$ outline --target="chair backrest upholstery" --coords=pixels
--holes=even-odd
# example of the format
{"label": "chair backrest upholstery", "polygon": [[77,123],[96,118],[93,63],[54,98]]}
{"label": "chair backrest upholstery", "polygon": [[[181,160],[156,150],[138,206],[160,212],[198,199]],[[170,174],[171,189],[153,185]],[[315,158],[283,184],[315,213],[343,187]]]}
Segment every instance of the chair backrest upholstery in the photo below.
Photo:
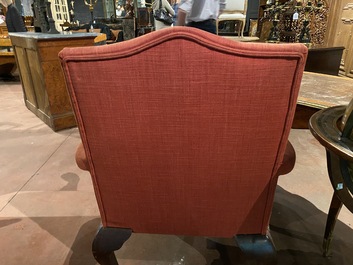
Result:
{"label": "chair backrest upholstery", "polygon": [[266,234],[277,180],[277,171],[282,161],[296,106],[296,102],[308,49],[302,44],[283,44],[247,43],[235,42],[197,29],[185,27],[175,27],[158,31],[127,41],[112,45],[80,48],[66,48],[59,53],[76,118],[88,161],[103,225],[110,227],[128,227],[137,232],[228,237],[241,233]]}
{"label": "chair backrest upholstery", "polygon": [[228,11],[239,11],[246,12],[247,8],[247,0],[228,0],[227,2],[226,0],[226,5],[225,10]]}

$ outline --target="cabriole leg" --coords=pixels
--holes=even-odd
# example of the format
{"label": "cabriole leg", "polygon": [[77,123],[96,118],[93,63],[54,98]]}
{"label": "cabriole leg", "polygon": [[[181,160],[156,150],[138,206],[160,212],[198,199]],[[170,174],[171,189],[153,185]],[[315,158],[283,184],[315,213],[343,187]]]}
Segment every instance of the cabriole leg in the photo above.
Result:
{"label": "cabriole leg", "polygon": [[119,265],[114,254],[114,251],[120,249],[126,240],[130,237],[132,233],[131,229],[118,228],[100,227],[96,235],[92,244],[92,252],[94,257],[100,265]]}

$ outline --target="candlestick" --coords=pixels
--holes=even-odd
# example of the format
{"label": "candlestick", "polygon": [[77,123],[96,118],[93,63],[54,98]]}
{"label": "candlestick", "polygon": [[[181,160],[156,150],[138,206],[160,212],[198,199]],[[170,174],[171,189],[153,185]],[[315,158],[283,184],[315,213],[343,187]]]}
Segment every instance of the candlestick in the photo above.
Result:
{"label": "candlestick", "polygon": [[85,6],[86,4],[89,8],[89,10],[91,14],[91,26],[93,26],[93,16],[94,6],[96,5],[97,1],[98,0],[89,0],[89,2],[86,1],[88,0],[84,0]]}

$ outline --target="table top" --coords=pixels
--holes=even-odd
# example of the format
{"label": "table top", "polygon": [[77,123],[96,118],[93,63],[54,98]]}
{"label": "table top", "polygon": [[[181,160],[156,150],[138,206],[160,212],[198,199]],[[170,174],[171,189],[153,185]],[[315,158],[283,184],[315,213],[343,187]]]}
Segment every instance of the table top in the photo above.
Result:
{"label": "table top", "polygon": [[347,105],[353,97],[353,80],[352,78],[337,76],[321,74],[309,72],[304,72],[304,73],[299,93],[298,104],[310,107],[321,109],[333,106],[342,105]]}
{"label": "table top", "polygon": [[10,37],[15,37],[28,38],[41,40],[42,39],[60,39],[83,38],[90,37],[94,38],[98,36],[99,34],[94,32],[90,33],[81,33],[83,32],[75,33],[70,33],[64,32],[57,34],[42,33],[36,32],[17,32],[15,33],[9,33]]}
{"label": "table top", "polygon": [[237,36],[221,36],[224,38],[236,41],[245,42],[256,42],[260,39],[257,37],[253,37],[243,36],[245,37]]}

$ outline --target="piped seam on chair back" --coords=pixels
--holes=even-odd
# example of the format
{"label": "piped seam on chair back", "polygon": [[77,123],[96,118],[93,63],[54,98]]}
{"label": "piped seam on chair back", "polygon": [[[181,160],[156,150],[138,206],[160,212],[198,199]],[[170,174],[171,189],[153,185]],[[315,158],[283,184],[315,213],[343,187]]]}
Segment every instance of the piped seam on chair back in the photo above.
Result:
{"label": "piped seam on chair back", "polygon": [[[276,162],[273,169],[271,181],[270,186],[268,193],[266,207],[264,210],[264,216],[268,216],[263,219],[264,222],[262,226],[263,228],[262,233],[265,234],[268,228],[270,218],[272,211],[276,185],[279,175],[276,173],[278,170],[282,161],[284,153],[288,139],[294,117],[299,90],[303,74],[303,70],[305,66],[306,59],[306,55],[298,60],[297,67],[293,76],[292,86],[289,101],[287,113],[287,118],[283,128],[282,139],[280,142],[282,146],[278,145],[277,157]],[[281,154],[281,157],[278,155]],[[266,222],[264,221],[269,220]]]}
{"label": "piped seam on chair back", "polygon": [[72,107],[74,111],[77,124],[81,138],[82,143],[84,147],[85,153],[87,158],[87,162],[89,166],[89,170],[93,184],[98,206],[102,220],[102,223],[105,224],[106,220],[105,208],[102,200],[101,195],[98,191],[99,191],[98,186],[95,170],[93,162],[91,155],[89,144],[86,136],[84,122],[82,118],[81,113],[76,96],[73,90],[73,85],[70,73],[69,66],[65,60],[61,60],[61,64],[65,78],[65,81],[68,93],[70,96],[70,100]]}
{"label": "piped seam on chair back", "polygon": [[[80,47],[82,57],[77,58],[77,48],[65,48],[59,53],[59,57],[66,62],[73,61],[111,60],[132,56],[168,41],[175,39],[185,39],[210,49],[225,53],[248,57],[282,58],[291,58],[295,59],[303,55],[300,52],[294,53],[293,50],[287,52],[283,51],[279,52],[275,45],[263,43],[264,48],[263,53],[260,49],[255,50],[252,46],[257,45],[258,47],[259,43],[246,43],[236,42],[217,36],[210,34],[202,34],[195,36],[195,31],[201,31],[193,28],[188,28],[181,32],[177,31],[179,30],[171,31],[167,29],[160,30],[158,33],[167,31],[166,33],[157,37],[152,39],[149,34],[141,36],[138,39],[126,41],[118,44],[94,47],[96,52],[92,52],[92,47]],[[295,46],[299,46],[306,50],[306,47],[301,44],[278,44],[277,47],[280,45],[286,46],[290,45]],[[73,57],[70,56],[70,51],[75,53]],[[119,50],[118,47],[122,47]]]}

